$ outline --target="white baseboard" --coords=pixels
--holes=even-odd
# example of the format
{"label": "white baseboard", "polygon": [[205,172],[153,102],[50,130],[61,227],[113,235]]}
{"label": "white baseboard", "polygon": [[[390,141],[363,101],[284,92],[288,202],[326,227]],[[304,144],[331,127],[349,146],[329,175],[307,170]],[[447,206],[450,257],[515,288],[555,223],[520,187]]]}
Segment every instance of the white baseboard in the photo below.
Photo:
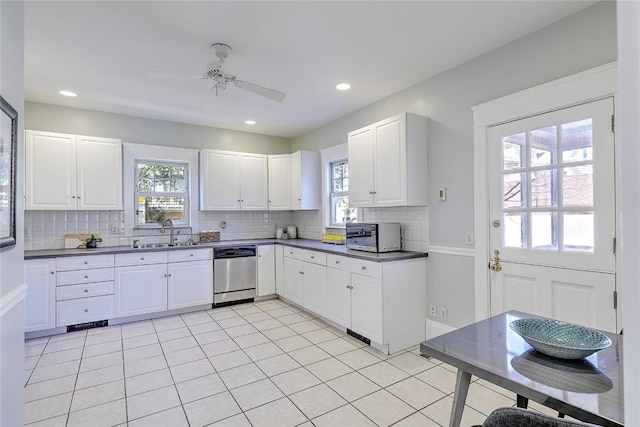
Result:
{"label": "white baseboard", "polygon": [[426,319],[426,338],[427,340],[441,335],[456,330],[456,328],[428,319]]}

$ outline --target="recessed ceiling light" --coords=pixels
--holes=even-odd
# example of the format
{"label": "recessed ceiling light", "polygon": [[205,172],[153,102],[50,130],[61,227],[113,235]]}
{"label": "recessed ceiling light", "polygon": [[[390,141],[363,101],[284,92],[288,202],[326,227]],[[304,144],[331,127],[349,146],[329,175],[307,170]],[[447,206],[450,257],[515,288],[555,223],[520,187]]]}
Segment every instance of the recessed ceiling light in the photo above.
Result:
{"label": "recessed ceiling light", "polygon": [[337,89],[341,91],[349,90],[351,87],[351,85],[347,83],[341,83],[337,85],[336,88]]}
{"label": "recessed ceiling light", "polygon": [[245,120],[245,124],[251,125],[255,125],[256,123],[256,121],[252,120]]}
{"label": "recessed ceiling light", "polygon": [[60,94],[64,96],[71,97],[76,97],[77,95],[76,93],[69,91],[64,90],[60,90],[59,93]]}

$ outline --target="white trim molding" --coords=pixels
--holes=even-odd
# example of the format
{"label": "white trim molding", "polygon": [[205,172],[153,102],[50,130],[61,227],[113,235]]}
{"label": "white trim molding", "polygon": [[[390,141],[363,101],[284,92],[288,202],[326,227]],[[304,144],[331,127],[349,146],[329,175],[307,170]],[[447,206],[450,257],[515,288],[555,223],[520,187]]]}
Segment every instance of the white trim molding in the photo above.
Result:
{"label": "white trim molding", "polygon": [[474,227],[476,240],[474,269],[475,283],[475,316],[477,321],[489,317],[490,312],[489,271],[487,267],[490,252],[489,243],[489,212],[487,154],[487,132],[489,127],[500,124],[590,101],[617,95],[618,75],[617,63],[613,62],[487,102],[472,107],[474,118]]}
{"label": "white trim molding", "polygon": [[425,331],[425,338],[428,340],[452,331],[456,330],[457,328],[435,321],[426,318]]}
{"label": "white trim molding", "polygon": [[443,246],[436,246],[430,245],[428,251],[429,254],[440,254],[456,256],[473,257],[475,256],[475,249],[453,247]]}
{"label": "white trim molding", "polygon": [[26,284],[22,284],[11,291],[0,299],[0,318],[4,316],[8,312],[24,300],[26,296],[27,286]]}

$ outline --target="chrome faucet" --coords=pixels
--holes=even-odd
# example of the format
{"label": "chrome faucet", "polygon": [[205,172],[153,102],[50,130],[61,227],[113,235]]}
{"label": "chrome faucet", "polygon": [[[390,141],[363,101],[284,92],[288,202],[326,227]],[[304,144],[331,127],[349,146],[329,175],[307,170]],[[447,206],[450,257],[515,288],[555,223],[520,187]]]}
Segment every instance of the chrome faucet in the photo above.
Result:
{"label": "chrome faucet", "polygon": [[163,233],[165,232],[165,226],[168,224],[170,227],[170,243],[168,243],[172,246],[175,244],[174,239],[174,227],[173,223],[170,219],[166,219],[162,222],[160,231]]}

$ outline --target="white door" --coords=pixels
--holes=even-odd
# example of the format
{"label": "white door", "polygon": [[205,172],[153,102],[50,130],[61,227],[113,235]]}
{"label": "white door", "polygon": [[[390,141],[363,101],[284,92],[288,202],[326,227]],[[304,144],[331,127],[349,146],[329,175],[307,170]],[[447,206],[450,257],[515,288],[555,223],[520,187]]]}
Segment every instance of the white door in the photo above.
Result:
{"label": "white door", "polygon": [[275,269],[276,265],[275,260],[275,245],[261,245],[257,247],[258,254],[257,267],[257,296],[271,295],[276,293],[276,273]]}
{"label": "white door", "polygon": [[383,339],[382,310],[382,284],[380,279],[365,276],[357,274],[351,274],[351,282],[352,290],[351,299],[352,309],[351,318],[352,330],[380,344],[384,344]]}
{"label": "white door", "polygon": [[377,207],[406,205],[407,201],[406,164],[406,125],[405,116],[401,115],[389,119],[375,125],[375,148],[374,153],[375,163],[374,167],[375,179],[375,203]]}
{"label": "white door", "polygon": [[123,205],[122,194],[122,145],[120,140],[85,136],[77,136],[77,194],[79,210],[121,210]]}
{"label": "white door", "polygon": [[272,155],[268,156],[268,170],[269,176],[268,180],[269,192],[269,210],[291,210],[291,180],[292,176],[291,163],[291,154],[284,154],[282,155]]}
{"label": "white door", "polygon": [[169,263],[167,266],[167,308],[170,310],[208,304],[212,304],[213,300],[213,264],[211,260],[203,260],[199,261]]}
{"label": "white door", "polygon": [[303,268],[303,295],[304,307],[317,314],[322,316],[326,316],[327,306],[327,294],[326,271],[326,266],[303,262],[301,264]]}
{"label": "white door", "polygon": [[55,312],[56,304],[56,266],[55,259],[51,258],[46,259],[26,260],[24,264],[25,278],[25,282],[27,286],[24,311],[25,315],[25,332],[50,329],[55,328],[56,318]]}
{"label": "white door", "polygon": [[488,131],[489,145],[490,219],[491,315],[515,309],[610,331],[616,331],[616,316],[614,304],[615,280],[615,247],[614,133],[612,129],[613,97],[494,126]]}
{"label": "white door", "polygon": [[238,153],[225,151],[207,150],[202,150],[200,155],[201,173],[201,210],[240,210],[240,165]]}
{"label": "white door", "polygon": [[341,326],[351,329],[351,272],[329,267],[326,270],[327,298],[327,302],[326,317]]}
{"label": "white door", "polygon": [[375,185],[374,180],[374,133],[370,126],[348,134],[349,183],[349,202],[351,207],[370,207],[374,206]]}
{"label": "white door", "polygon": [[115,303],[114,318],[162,311],[167,311],[167,264],[156,264],[152,265],[140,265],[115,268]]}

